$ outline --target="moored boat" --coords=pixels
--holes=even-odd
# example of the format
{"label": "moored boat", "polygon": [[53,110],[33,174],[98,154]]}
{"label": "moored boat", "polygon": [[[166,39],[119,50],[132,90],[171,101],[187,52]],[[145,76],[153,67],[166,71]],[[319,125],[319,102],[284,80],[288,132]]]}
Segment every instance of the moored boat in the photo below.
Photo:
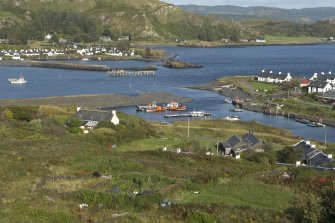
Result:
{"label": "moored boat", "polygon": [[307,123],[307,126],[312,127],[325,127],[325,125],[321,123],[317,122],[310,122],[312,123]]}
{"label": "moored boat", "polygon": [[296,118],[295,121],[305,124],[309,124],[311,122],[309,120],[301,118]]}
{"label": "moored boat", "polygon": [[239,108],[235,108],[230,110],[232,112],[243,112],[243,110]]}
{"label": "moored boat", "polygon": [[28,81],[22,76],[18,78],[8,78],[8,81],[12,84],[24,84]]}
{"label": "moored boat", "polygon": [[148,108],[149,110],[157,107],[157,106],[156,102],[151,102],[153,103],[150,103],[146,105],[137,105],[136,108],[137,106],[137,111],[146,111]]}
{"label": "moored boat", "polygon": [[228,98],[224,99],[225,103],[227,103],[231,104],[232,102],[232,100]]}
{"label": "moored boat", "polygon": [[237,116],[235,116],[229,115],[231,116],[227,116],[223,118],[224,120],[233,121],[238,121],[241,119]]}
{"label": "moored boat", "polygon": [[146,112],[164,112],[166,109],[164,107],[160,106],[155,106],[157,107],[148,108],[147,107]]}
{"label": "moored boat", "polygon": [[187,106],[185,105],[181,105],[177,102],[171,102],[165,106],[166,111],[167,110],[176,111],[183,111],[187,109]]}

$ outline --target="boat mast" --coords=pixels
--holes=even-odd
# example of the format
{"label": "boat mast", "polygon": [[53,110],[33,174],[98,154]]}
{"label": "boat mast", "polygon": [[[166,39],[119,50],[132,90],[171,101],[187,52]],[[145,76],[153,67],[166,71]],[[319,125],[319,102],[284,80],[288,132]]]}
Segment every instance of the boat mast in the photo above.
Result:
{"label": "boat mast", "polygon": [[188,139],[189,141],[190,131],[190,118],[188,116]]}

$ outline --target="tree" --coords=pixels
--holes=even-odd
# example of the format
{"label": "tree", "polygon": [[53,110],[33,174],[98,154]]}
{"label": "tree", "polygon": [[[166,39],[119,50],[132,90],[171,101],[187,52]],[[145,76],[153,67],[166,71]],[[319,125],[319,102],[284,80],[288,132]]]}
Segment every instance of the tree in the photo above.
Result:
{"label": "tree", "polygon": [[288,163],[295,164],[300,158],[299,153],[294,148],[290,147],[287,147],[282,150],[277,152],[277,158],[279,162],[284,163]]}
{"label": "tree", "polygon": [[321,193],[321,203],[323,208],[322,215],[322,222],[325,223],[331,223],[335,222],[335,191],[332,189],[328,189]]}
{"label": "tree", "polygon": [[130,45],[131,44],[127,41],[119,41],[116,43],[116,47],[120,52],[129,51]]}
{"label": "tree", "polygon": [[285,210],[285,212],[288,216],[288,218],[294,222],[309,223],[318,223],[321,219],[321,215],[322,207],[320,204],[320,198],[315,196],[312,194],[307,194],[303,195],[297,195],[291,203],[291,207]]}
{"label": "tree", "polygon": [[145,50],[145,55],[143,56],[148,57],[150,57],[152,55],[151,52],[151,48],[150,47],[146,47]]}

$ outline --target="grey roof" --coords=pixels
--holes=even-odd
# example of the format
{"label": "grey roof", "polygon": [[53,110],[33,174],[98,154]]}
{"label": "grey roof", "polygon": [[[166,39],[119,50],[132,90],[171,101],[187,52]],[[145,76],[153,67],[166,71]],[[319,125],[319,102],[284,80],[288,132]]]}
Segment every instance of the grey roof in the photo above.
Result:
{"label": "grey roof", "polygon": [[335,79],[335,75],[333,74],[322,74],[324,75],[321,74],[317,76],[318,81],[319,80],[323,80],[326,81],[327,79],[332,80],[334,80]]}
{"label": "grey roof", "polygon": [[85,121],[109,121],[112,119],[113,115],[113,113],[105,111],[90,110],[86,110],[82,109],[78,111],[76,115],[77,117]]}
{"label": "grey roof", "polygon": [[247,134],[246,134],[242,136],[242,140],[248,144],[249,146],[253,147],[261,141],[254,135],[250,133],[249,133]]}
{"label": "grey roof", "polygon": [[294,146],[294,149],[300,151],[302,150],[302,155],[301,159],[304,160],[306,160],[309,165],[311,165],[320,166],[327,163],[334,162],[334,160],[330,158],[328,158],[328,155],[317,149],[312,147],[311,145],[306,143],[306,141],[302,141],[300,142]]}
{"label": "grey roof", "polygon": [[309,86],[312,87],[322,88],[326,87],[327,83],[328,85],[329,83],[325,81],[312,81]]}
{"label": "grey roof", "polygon": [[326,92],[321,96],[319,97],[322,98],[331,99],[335,100],[335,90],[331,90],[331,91]]}
{"label": "grey roof", "polygon": [[262,73],[259,75],[257,76],[260,77],[266,78],[270,77],[274,79],[284,80],[287,76],[287,74],[283,74],[267,73]]}
{"label": "grey roof", "polygon": [[237,145],[239,143],[243,141],[238,137],[234,135],[235,136],[230,137],[227,141],[228,144],[232,146],[230,147],[233,147]]}

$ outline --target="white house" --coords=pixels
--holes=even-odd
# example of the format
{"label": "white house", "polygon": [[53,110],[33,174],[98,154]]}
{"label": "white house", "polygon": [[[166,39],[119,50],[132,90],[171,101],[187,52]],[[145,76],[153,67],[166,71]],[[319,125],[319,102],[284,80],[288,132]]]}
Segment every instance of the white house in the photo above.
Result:
{"label": "white house", "polygon": [[314,74],[310,79],[311,80],[317,80],[327,82],[333,85],[335,85],[335,74],[332,74],[332,72],[328,72],[328,73],[321,72],[321,74],[315,73]]}
{"label": "white house", "polygon": [[53,36],[52,34],[47,34],[44,38],[45,41],[49,41]]}
{"label": "white house", "polygon": [[316,80],[318,81],[312,81],[308,87],[308,93],[324,93],[329,91],[333,89],[333,86],[329,83],[325,81],[320,81]]}
{"label": "white house", "polygon": [[257,80],[260,82],[273,83],[280,83],[287,82],[292,80],[292,77],[289,72],[285,75],[280,72],[277,74],[276,74],[271,71],[268,73],[266,73],[263,69],[261,74],[257,76]]}
{"label": "white house", "polygon": [[119,125],[119,119],[116,114],[116,111],[114,110],[111,112],[108,111],[92,110],[81,109],[81,107],[77,107],[77,111],[76,116],[81,119],[84,123],[84,124],[83,128],[86,129],[91,130],[95,128],[101,120],[102,121],[109,121],[115,125]]}
{"label": "white house", "polygon": [[267,42],[266,39],[262,39],[260,38],[255,40],[257,44],[258,43],[266,43]]}
{"label": "white house", "polygon": [[12,60],[21,60],[20,54],[18,53],[14,53],[12,56]]}

